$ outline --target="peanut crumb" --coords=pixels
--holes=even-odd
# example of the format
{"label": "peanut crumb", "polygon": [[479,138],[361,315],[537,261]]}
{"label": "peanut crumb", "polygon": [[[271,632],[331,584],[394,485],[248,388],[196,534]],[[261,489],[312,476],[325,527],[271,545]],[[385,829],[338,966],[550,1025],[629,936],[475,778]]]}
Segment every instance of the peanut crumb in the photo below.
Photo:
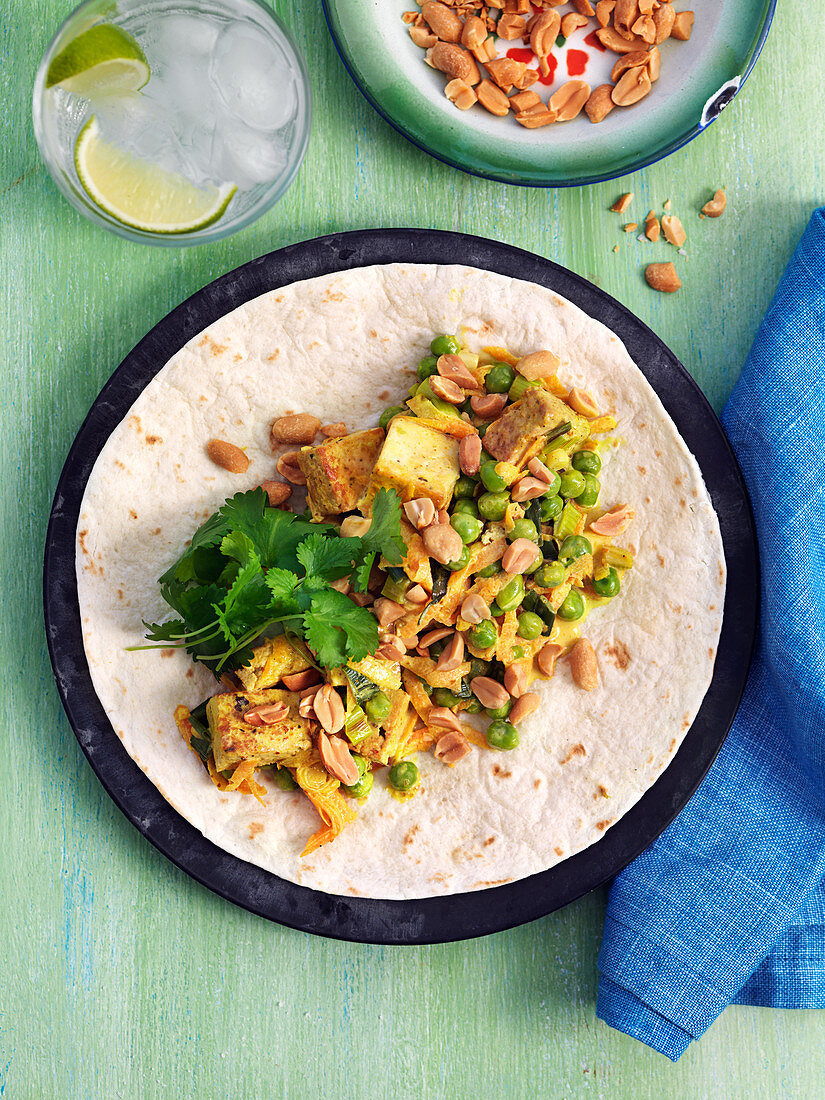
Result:
{"label": "peanut crumb", "polygon": [[670,199],[667,199],[663,205],[664,210],[669,211],[671,208],[672,204]]}
{"label": "peanut crumb", "polygon": [[619,253],[620,250],[618,245],[615,245],[613,248],[613,252],[615,253]]}
{"label": "peanut crumb", "polygon": [[616,200],[610,209],[613,212],[624,213],[634,198],[634,193],[624,193],[620,198]]}
{"label": "peanut crumb", "polygon": [[632,222],[625,224],[624,229],[625,233],[631,233],[635,231],[638,227],[637,223]]}

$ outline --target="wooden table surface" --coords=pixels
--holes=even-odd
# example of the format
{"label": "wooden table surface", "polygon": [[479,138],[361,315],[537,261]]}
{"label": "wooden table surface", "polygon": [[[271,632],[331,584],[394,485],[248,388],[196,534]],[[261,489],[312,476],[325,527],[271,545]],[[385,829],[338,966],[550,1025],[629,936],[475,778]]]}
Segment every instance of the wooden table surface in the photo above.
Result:
{"label": "wooden table surface", "polygon": [[[530,926],[472,942],[428,948],[388,949],[327,941],[272,925],[228,904],[186,877],[156,852],[116,810],[84,759],[60,706],[46,653],[41,614],[41,553],[51,497],[68,447],[101,385],[135,342],[174,305],[217,276],[254,257],[293,241],[350,228],[408,225],[467,231],[522,246],[573,268],[627,304],[672,347],[720,409],[735,380],[783,268],[823,190],[822,71],[825,7],[784,0],[755,73],[735,102],[703,136],[667,160],[624,180],[583,189],[541,191],[487,183],[452,170],[404,142],[360,97],[331,46],[317,0],[281,0],[278,6],[308,59],[317,110],[308,155],[298,179],[282,202],[254,226],[219,244],[181,250],[149,248],[121,240],[87,223],[59,196],[39,158],[30,125],[30,89],[36,64],[71,0],[10,0],[0,26],[4,132],[0,155],[0,293],[3,297],[2,551],[4,778],[0,817],[4,851],[0,866],[0,1097],[13,1098],[295,1097],[358,1098],[514,1096],[640,1098],[821,1097],[825,1091],[825,1014],[731,1007],[676,1066],[595,1019],[596,962],[605,903],[602,890]],[[644,257],[670,258],[667,246],[640,245],[606,209],[625,189],[636,192],[636,216],[671,199],[689,234],[681,293],[656,296],[641,278]],[[728,211],[719,222],[699,221],[697,209],[718,185],[728,189]]]}

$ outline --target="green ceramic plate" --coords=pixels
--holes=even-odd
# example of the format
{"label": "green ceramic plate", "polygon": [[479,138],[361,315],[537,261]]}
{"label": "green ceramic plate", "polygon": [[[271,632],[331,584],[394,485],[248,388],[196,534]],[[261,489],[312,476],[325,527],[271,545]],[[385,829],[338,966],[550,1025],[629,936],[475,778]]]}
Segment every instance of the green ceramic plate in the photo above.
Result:
{"label": "green ceramic plate", "polygon": [[[444,97],[445,76],[424,64],[424,52],[413,44],[401,14],[416,9],[415,0],[323,0],[328,24],[344,64],[367,99],[398,131],[433,156],[470,173],[498,181],[537,186],[582,185],[626,174],[669,155],[701,132],[731,100],[754,66],[769,29],[777,0],[674,0],[677,10],[695,10],[696,22],[689,42],[667,40],[661,47],[661,75],[650,96],[630,109],[617,109],[595,127],[584,114],[571,122],[526,131],[512,117],[496,118],[477,105],[462,113]],[[551,83],[532,85],[544,99],[570,77],[586,80],[593,87],[608,80],[617,55],[600,48],[594,37],[595,19],[553,50],[558,63]],[[499,56],[518,49],[517,59],[537,64],[521,41],[499,41]],[[562,15],[573,8],[567,4],[555,8]]]}

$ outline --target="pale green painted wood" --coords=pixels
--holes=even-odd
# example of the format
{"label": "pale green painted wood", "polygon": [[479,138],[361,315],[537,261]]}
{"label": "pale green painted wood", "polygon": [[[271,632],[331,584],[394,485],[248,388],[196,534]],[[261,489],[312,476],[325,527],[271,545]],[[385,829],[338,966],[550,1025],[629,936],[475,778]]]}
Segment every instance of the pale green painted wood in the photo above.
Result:
{"label": "pale green painted wood", "polygon": [[[3,141],[0,147],[0,293],[2,297],[2,545],[4,796],[0,804],[0,944],[0,1096],[23,1100],[189,1097],[459,1098],[485,1096],[724,1100],[751,1096],[813,1100],[824,1094],[825,1014],[730,1008],[676,1067],[595,1019],[594,996],[604,899],[602,891],[526,928],[465,944],[405,950],[346,945],[285,930],[237,910],[188,879],[156,853],[113,807],[80,753],[54,691],[41,627],[41,550],[51,495],[71,440],[101,384],[133,344],[174,305],[214,277],[271,248],[326,232],[369,226],[412,225],[464,230],[510,242],[555,259],[596,282],[628,305],[672,346],[719,408],[736,378],[757,325],[812,208],[823,200],[825,149],[821,131],[823,8],[784,0],[764,54],[746,89],[707,134],[665,162],[620,182],[582,190],[543,192],[481,182],[450,170],[405,143],[361,100],[329,44],[317,1],[285,0],[279,5],[309,61],[316,100],[315,130],[300,179],[277,209],[238,236],[217,245],[184,251],[150,249],[117,239],[87,223],[60,198],[39,161],[29,122],[29,89],[37,61],[69,2],[10,0],[0,24]],[[690,234],[683,292],[670,298],[653,295],[641,280],[643,259],[668,252],[627,239],[607,207],[625,189],[636,191],[635,216],[671,197]],[[719,222],[698,221],[697,205],[719,184],[728,187],[729,211]]]}

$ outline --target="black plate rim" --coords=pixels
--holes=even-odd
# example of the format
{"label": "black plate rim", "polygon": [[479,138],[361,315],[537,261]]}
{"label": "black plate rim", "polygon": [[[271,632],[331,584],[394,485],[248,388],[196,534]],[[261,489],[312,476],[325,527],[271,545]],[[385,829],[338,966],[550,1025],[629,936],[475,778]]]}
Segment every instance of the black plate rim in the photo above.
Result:
{"label": "black plate rim", "polygon": [[[623,305],[586,280],[549,260],[506,244],[454,232],[400,228],[355,231],[319,237],[269,253],[221,276],[172,310],[136,345],[105,384],[76,435],[57,485],[47,531],[44,561],[44,610],[48,648],[59,694],[81,748],[108,794],[133,825],[172,863],[218,895],[258,915],[296,929],[336,939],[390,945],[452,942],[497,932],[535,920],[579,898],[614,876],[660,835],[697,788],[723,744],[744,691],[756,637],[759,596],[759,570],[755,525],[741,471],[718,419],[697,384],[662,341]],[[671,389],[660,397],[702,467],[722,528],[728,571],[724,621],[713,680],[698,715],[670,765],[630,811],[595,844],[553,868],[517,882],[471,893],[398,901],[329,895],[293,884],[223,851],[205,838],[170,806],[123,748],[95,694],[83,651],[74,563],[75,534],[83,492],[94,462],[112,430],[161,366],[194,335],[237,306],[279,286],[325,273],[390,262],[452,263],[458,255],[468,264],[550,287],[608,325],[624,341],[637,363],[636,344],[645,349],[642,368],[648,378],[663,370]]]}
{"label": "black plate rim", "polygon": [[328,7],[328,0],[320,0],[329,33],[341,62],[359,93],[396,133],[434,159],[472,177],[515,186],[548,189],[587,186],[618,179],[648,167],[672,155],[708,129],[739,94],[746,83],[761,53],[771,28],[778,0],[771,0],[753,52],[734,94],[722,104],[716,114],[703,126],[700,121],[691,129],[675,138],[660,152],[639,158],[631,165],[616,171],[579,176],[563,181],[551,181],[513,179],[506,175],[469,168],[455,159],[434,151],[406,131],[384,108],[368,89],[363,87],[347,58],[345,52],[334,31]]}

